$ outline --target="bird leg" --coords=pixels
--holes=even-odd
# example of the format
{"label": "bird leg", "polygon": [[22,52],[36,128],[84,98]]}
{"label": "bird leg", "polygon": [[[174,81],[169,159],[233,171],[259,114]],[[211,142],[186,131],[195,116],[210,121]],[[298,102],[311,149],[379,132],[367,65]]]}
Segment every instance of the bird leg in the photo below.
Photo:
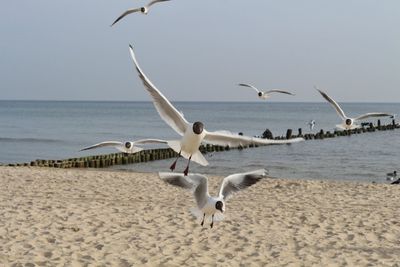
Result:
{"label": "bird leg", "polygon": [[189,166],[191,159],[192,156],[190,156],[188,162],[187,166],[184,171],[184,175],[187,176],[189,171]]}
{"label": "bird leg", "polygon": [[205,213],[203,213],[203,217],[201,222],[201,226],[203,226],[205,217]]}
{"label": "bird leg", "polygon": [[173,171],[174,171],[174,170],[176,166],[177,161],[179,158],[181,154],[181,151],[180,151],[176,159],[172,164],[170,167],[170,170]]}
{"label": "bird leg", "polygon": [[213,222],[214,217],[214,213],[212,216],[212,218],[211,222],[210,227],[213,228],[214,220]]}

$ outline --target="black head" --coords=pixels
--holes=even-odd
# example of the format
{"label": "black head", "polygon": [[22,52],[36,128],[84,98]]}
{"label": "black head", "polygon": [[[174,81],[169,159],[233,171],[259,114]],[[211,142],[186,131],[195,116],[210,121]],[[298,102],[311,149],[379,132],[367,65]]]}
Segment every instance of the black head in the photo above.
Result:
{"label": "black head", "polygon": [[195,122],[193,125],[193,131],[194,133],[199,135],[200,134],[203,132],[204,126],[202,122]]}
{"label": "black head", "polygon": [[352,120],[350,119],[346,119],[345,124],[346,122],[346,125],[350,126],[352,124]]}
{"label": "black head", "polygon": [[258,92],[258,96],[261,97],[263,95],[262,92]]}
{"label": "black head", "polygon": [[132,143],[130,142],[126,142],[125,145],[126,148],[129,149],[132,147]]}
{"label": "black head", "polygon": [[142,13],[145,13],[146,11],[145,7],[141,7],[141,9],[140,9]]}
{"label": "black head", "polygon": [[223,214],[223,202],[221,201],[217,201],[215,205],[215,207],[216,209],[221,211]]}
{"label": "black head", "polygon": [[395,174],[393,175],[397,175],[397,171],[392,172]]}

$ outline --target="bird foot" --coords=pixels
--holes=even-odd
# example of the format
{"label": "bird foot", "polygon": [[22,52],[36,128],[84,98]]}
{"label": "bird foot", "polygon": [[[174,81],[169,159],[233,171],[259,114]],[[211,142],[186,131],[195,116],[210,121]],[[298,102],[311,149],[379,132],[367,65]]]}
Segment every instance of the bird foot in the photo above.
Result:
{"label": "bird foot", "polygon": [[203,220],[201,223],[201,226],[203,226],[204,222]]}
{"label": "bird foot", "polygon": [[171,166],[170,165],[170,170],[173,171],[174,171],[174,170],[176,166],[176,162],[175,160]]}
{"label": "bird foot", "polygon": [[186,167],[183,173],[184,173],[184,176],[187,176],[188,175],[189,167]]}
{"label": "bird foot", "polygon": [[214,225],[213,221],[210,225],[210,228],[213,228],[213,223]]}

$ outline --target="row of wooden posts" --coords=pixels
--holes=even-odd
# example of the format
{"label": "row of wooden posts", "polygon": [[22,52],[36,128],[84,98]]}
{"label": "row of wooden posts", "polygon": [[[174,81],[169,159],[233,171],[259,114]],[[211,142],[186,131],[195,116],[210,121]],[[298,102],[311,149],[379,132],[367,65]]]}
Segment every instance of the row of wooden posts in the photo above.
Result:
{"label": "row of wooden posts", "polygon": [[[103,168],[115,165],[123,165],[173,158],[178,156],[176,152],[169,148],[162,148],[156,149],[143,150],[137,153],[132,154],[122,153],[116,153],[83,157],[60,160],[48,160],[38,159],[28,163],[6,164],[9,166],[35,166],[44,167],[67,168]],[[285,136],[278,136],[273,139],[280,140],[302,137],[307,140],[331,138],[343,136],[347,136],[369,132],[392,130],[400,128],[400,125],[395,123],[394,119],[391,124],[386,125],[382,125],[379,119],[378,123],[375,127],[372,123],[357,129],[340,131],[336,130],[333,132],[321,130],[316,134],[308,133],[303,135],[301,127],[298,130],[298,135],[293,135],[292,129],[288,129]],[[258,147],[258,145],[253,145],[234,148],[227,146],[226,147],[207,144],[200,146],[200,150],[203,154],[205,153],[225,151],[232,149],[245,149],[249,147]]]}

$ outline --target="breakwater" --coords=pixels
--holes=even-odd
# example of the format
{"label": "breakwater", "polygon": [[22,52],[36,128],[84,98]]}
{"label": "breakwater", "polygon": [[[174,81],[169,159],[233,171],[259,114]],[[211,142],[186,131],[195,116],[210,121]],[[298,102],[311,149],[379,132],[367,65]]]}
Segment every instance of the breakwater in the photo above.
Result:
{"label": "breakwater", "polygon": [[[8,166],[36,166],[43,167],[66,168],[104,168],[116,165],[123,165],[166,159],[177,157],[177,153],[169,148],[161,148],[157,149],[152,149],[144,150],[134,154],[119,153],[115,153],[91,156],[55,160],[43,159],[37,159],[33,161],[24,163],[4,164]],[[297,134],[293,134],[293,130],[289,129],[286,131],[286,135],[277,136],[272,139],[281,140],[302,137],[307,141],[356,135],[364,133],[370,133],[382,131],[393,130],[400,128],[400,125],[393,120],[390,124],[384,125],[383,126],[379,120],[375,126],[371,123],[364,123],[363,127],[351,130],[343,130],[327,131],[321,130],[315,133],[307,133],[303,134],[302,128],[298,129]],[[200,151],[203,153],[218,152],[226,151],[232,149],[244,149],[254,147],[258,147],[258,145],[252,145],[241,147],[216,146],[207,144],[200,147]]]}

